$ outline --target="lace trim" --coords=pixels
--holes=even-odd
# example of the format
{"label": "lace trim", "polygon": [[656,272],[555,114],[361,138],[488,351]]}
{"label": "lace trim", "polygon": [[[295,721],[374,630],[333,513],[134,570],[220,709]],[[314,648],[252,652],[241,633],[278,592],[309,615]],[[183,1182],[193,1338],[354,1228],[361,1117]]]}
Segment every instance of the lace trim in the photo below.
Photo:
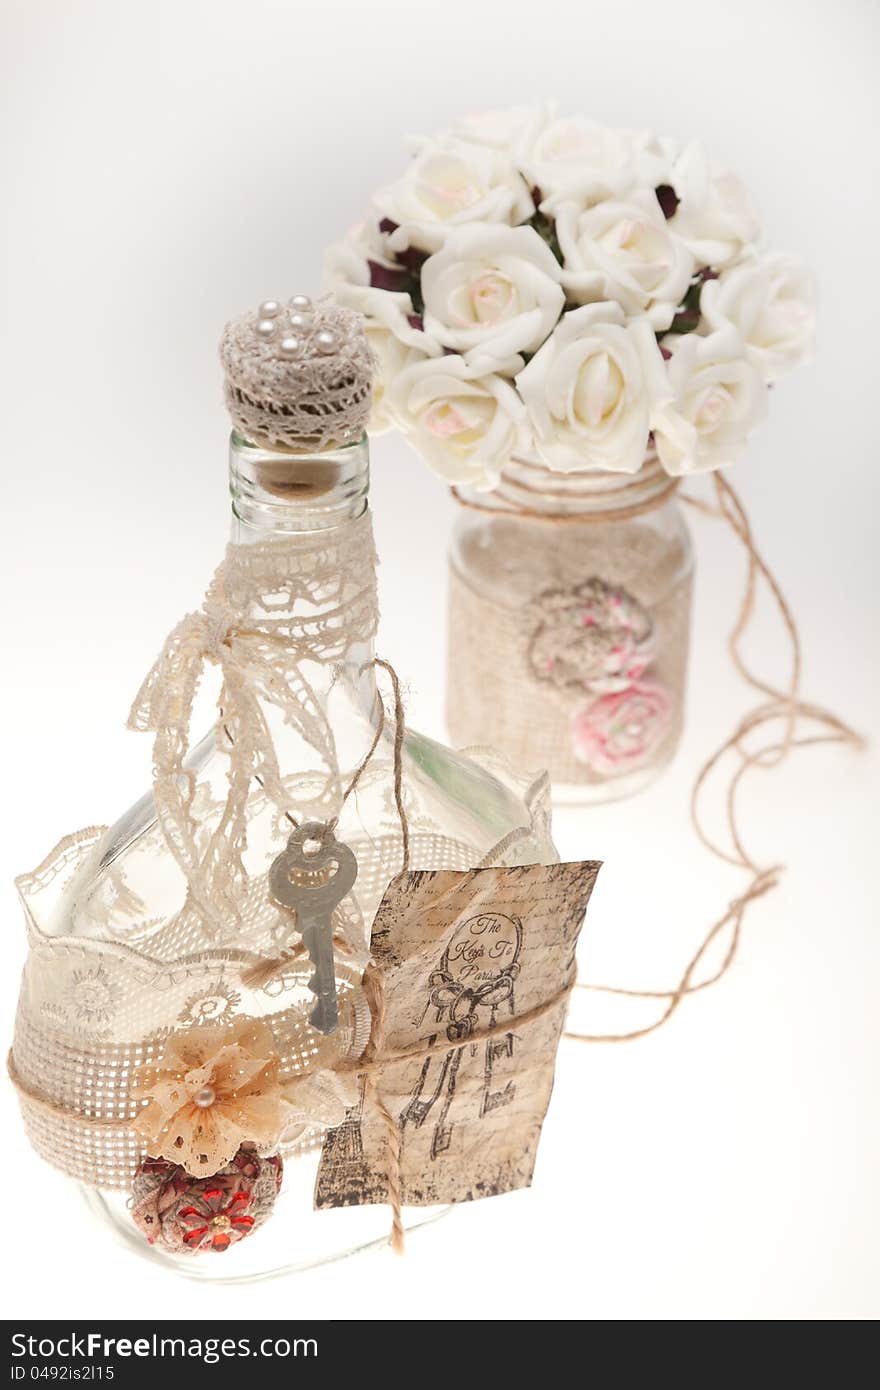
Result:
{"label": "lace trim", "polygon": [[[253,546],[232,546],[211,584],[202,609],[185,617],[174,629],[136,697],[128,720],[131,729],[154,732],[153,793],[159,822],[169,850],[186,878],[190,900],[216,935],[240,928],[239,895],[246,876],[242,861],[247,839],[247,806],[255,777],[279,811],[286,807],[286,794],[266,713],[274,709],[312,751],[326,775],[321,799],[337,804],[342,793],[333,729],[306,673],[310,663],[337,663],[355,643],[373,635],[378,621],[372,529],[368,513],[345,529],[344,564],[340,542],[296,537]],[[229,742],[228,793],[223,811],[206,843],[201,843],[193,811],[195,780],[185,767],[195,695],[206,665],[216,665],[221,675],[220,705]]]}
{"label": "lace trim", "polygon": [[[30,951],[24,974],[13,1047],[14,1066],[24,1088],[20,1102],[27,1132],[38,1153],[57,1168],[93,1186],[126,1190],[145,1149],[127,1124],[137,1108],[130,1089],[133,1071],[159,1055],[168,1033],[207,1022],[229,1022],[241,1014],[261,1018],[274,1033],[284,1075],[296,1076],[321,1041],[306,1022],[308,964],[295,962],[263,989],[250,989],[242,982],[243,971],[259,957],[255,946],[272,938],[265,899],[258,879],[253,886],[254,915],[248,916],[246,937],[256,949],[219,947],[182,952],[180,942],[192,939],[192,908],[166,922],[140,927],[147,939],[139,946],[115,941],[51,934],[52,909],[95,852],[105,831],[94,827],[66,837],[37,869],[16,880],[27,920]],[[530,779],[524,787],[502,758],[490,750],[475,749],[468,756],[512,788],[525,801],[529,819],[493,846],[480,862],[482,866],[516,863],[522,844],[549,840],[550,803],[546,776]],[[365,958],[353,951],[348,962],[338,956],[336,966],[348,1057],[359,1057],[370,1035],[369,1010],[360,985]],[[367,900],[378,900],[399,865],[400,835],[389,809],[389,832],[356,846]],[[333,1098],[311,1083],[301,1089],[302,1111],[281,1145],[283,1154],[300,1153],[320,1145]],[[440,836],[434,825],[418,823],[413,828],[413,863],[421,867],[475,867],[472,848]],[[40,1096],[63,1108],[63,1114],[47,1109]],[[109,1122],[96,1127],[89,1119],[102,1114]],[[360,937],[364,926],[358,922],[351,935]],[[105,911],[111,920],[115,903],[109,902]]]}
{"label": "lace trim", "polygon": [[[268,322],[256,311],[227,324],[220,343],[220,357],[226,374],[225,399],[234,425],[247,439],[297,449],[319,450],[356,439],[363,433],[371,410],[374,363],[359,314],[324,300],[307,315],[299,315],[300,326],[292,324],[289,311],[279,307]],[[333,338],[331,351],[322,350],[321,338]]]}

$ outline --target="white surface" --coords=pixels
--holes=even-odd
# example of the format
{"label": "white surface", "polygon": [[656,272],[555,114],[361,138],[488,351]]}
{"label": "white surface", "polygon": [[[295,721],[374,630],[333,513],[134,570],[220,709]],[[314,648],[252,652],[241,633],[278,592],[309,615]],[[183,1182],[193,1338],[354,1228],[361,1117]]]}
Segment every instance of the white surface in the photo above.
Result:
{"label": "white surface", "polygon": [[[5,403],[3,900],[8,921],[2,1016],[10,1034],[23,941],[10,880],[74,827],[111,818],[141,790],[149,771],[149,742],[122,729],[127,706],[167,629],[198,598],[225,541],[225,433],[214,344],[225,317],[268,295],[316,287],[322,245],[358,216],[370,190],[400,167],[404,131],[429,130],[460,110],[552,96],[601,120],[702,137],[750,182],[772,240],[816,265],[823,299],[819,361],[775,390],[770,418],[734,479],[802,625],[807,692],[870,732],[876,723],[876,253],[879,208],[873,179],[877,10],[871,2],[594,5],[444,1],[443,5],[168,1],[149,5],[8,0],[3,10],[4,188],[9,206],[2,375]],[[276,1285],[217,1290],[179,1283],[126,1255],[95,1229],[68,1183],[33,1161],[4,1088],[6,1316],[295,1316],[675,1319],[866,1318],[880,1314],[877,1097],[876,756],[817,749],[747,794],[757,856],[789,865],[780,891],[754,908],[735,970],[649,1041],[617,1047],[564,1046],[533,1192],[476,1204],[414,1240],[406,1263],[378,1255]],[[742,885],[697,847],[686,823],[686,795],[695,766],[747,706],[722,650],[742,575],[736,551],[711,523],[697,524],[699,571],[688,737],[672,772],[634,802],[557,818],[562,854],[606,858],[583,942],[582,971],[588,978],[665,987],[711,918]],[[442,729],[444,550],[452,506],[402,443],[385,436],[374,445],[374,495],[384,603],[383,652],[409,675],[411,722],[434,734]],[[778,633],[768,622],[754,644],[758,661],[773,661]]]}

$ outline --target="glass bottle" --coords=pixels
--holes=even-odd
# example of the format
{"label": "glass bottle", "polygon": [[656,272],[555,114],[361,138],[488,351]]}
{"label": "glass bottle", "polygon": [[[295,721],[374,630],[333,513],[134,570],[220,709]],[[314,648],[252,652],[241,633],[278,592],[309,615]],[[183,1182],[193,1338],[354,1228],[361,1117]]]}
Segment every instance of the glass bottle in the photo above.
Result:
{"label": "glass bottle", "polygon": [[673,758],[683,728],[693,564],[691,541],[671,481],[651,455],[636,476],[599,472],[553,473],[537,463],[519,459],[507,467],[497,490],[488,496],[464,493],[450,548],[447,722],[453,744],[466,747],[489,741],[518,765],[548,769],[556,798],[563,803],[599,802],[632,794],[652,782]]}
{"label": "glass bottle", "polygon": [[[167,1028],[228,1021],[239,1013],[268,1019],[307,1000],[308,967],[263,987],[243,981],[242,960],[277,948],[278,912],[266,904],[267,868],[284,846],[291,827],[256,779],[247,798],[246,879],[238,897],[238,931],[213,938],[189,898],[187,879],[169,850],[150,791],[107,829],[74,837],[46,866],[23,882],[32,948],[23,984],[15,1060],[24,1085],[97,1116],[132,1113],[115,1107],[112,1079],[133,1068]],[[233,432],[231,443],[232,544],[226,562],[236,627],[243,633],[267,621],[299,644],[299,671],[320,722],[332,735],[339,776],[329,783],[312,746],[275,708],[264,706],[290,811],[303,819],[339,817],[335,835],[354,850],[360,867],[355,889],[345,903],[344,939],[337,938],[336,974],[341,1001],[358,981],[369,956],[370,925],[388,881],[403,865],[403,845],[394,791],[394,723],[384,712],[373,662],[376,575],[367,498],[369,478],[367,438],[310,454],[255,444]],[[489,755],[478,763],[408,729],[403,744],[403,797],[410,838],[410,867],[430,869],[554,861],[544,783],[525,784]],[[261,1229],[220,1255],[170,1256],[147,1244],[131,1222],[126,1192],[84,1188],[90,1203],[134,1250],[193,1277],[238,1281],[321,1264],[386,1240],[389,1214],[382,1205],[313,1212],[312,1198],[321,1137],[306,1133],[284,1150],[284,1181],[274,1214]],[[226,799],[230,732],[222,709],[215,726],[187,757],[191,816],[204,845],[219,822]],[[31,1142],[52,1162],[63,1140],[24,1107]],[[354,1010],[350,1027],[366,1042],[370,1021]],[[405,1214],[418,1226],[438,1213],[415,1209]],[[355,790],[343,801],[345,786],[367,758]],[[39,1044],[22,1047],[38,1019]],[[119,1138],[123,1160],[132,1153]]]}

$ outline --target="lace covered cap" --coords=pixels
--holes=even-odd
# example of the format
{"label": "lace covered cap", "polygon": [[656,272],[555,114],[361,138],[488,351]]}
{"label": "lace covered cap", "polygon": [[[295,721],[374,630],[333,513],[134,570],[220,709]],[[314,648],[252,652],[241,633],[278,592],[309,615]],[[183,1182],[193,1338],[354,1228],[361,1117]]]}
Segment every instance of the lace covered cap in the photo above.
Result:
{"label": "lace covered cap", "polygon": [[349,443],[362,435],[371,409],[374,366],[361,315],[325,299],[314,304],[304,296],[295,296],[287,304],[267,299],[255,310],[227,324],[220,342],[220,356],[225,374],[225,400],[236,431],[253,443],[310,452]]}

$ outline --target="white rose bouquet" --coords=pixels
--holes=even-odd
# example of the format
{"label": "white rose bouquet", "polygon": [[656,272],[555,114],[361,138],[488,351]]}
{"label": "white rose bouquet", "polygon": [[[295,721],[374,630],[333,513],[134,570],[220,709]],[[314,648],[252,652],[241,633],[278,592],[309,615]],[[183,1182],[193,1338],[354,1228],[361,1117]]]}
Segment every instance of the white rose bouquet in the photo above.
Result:
{"label": "white rose bouquet", "polygon": [[650,445],[672,476],[716,469],[733,462],[766,408],[767,386],[810,353],[814,329],[814,298],[810,274],[793,258],[760,250],[758,221],[740,180],[711,164],[699,145],[683,147],[648,133],[611,130],[542,107],[469,117],[433,139],[419,140],[404,176],[376,194],[365,221],[327,254],[330,287],[339,301],[364,312],[379,368],[372,428],[399,427],[444,479],[488,490],[513,455],[537,458],[552,469],[638,472]]}

